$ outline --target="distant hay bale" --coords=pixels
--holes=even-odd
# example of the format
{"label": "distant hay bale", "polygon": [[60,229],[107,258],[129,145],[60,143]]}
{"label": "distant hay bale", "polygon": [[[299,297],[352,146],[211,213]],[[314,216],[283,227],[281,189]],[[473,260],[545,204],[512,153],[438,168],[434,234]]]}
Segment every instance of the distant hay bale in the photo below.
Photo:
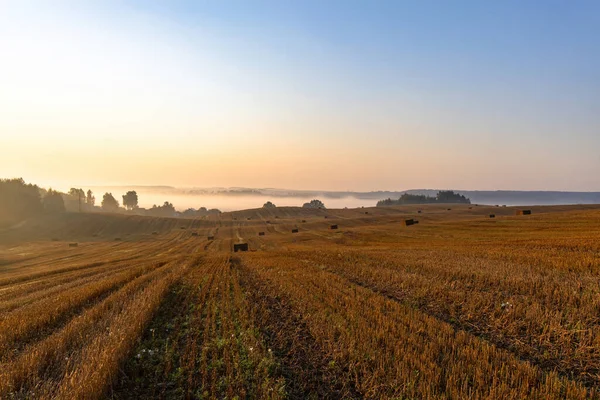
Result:
{"label": "distant hay bale", "polygon": [[248,216],[247,220],[251,220],[250,216],[249,218]]}
{"label": "distant hay bale", "polygon": [[324,216],[325,219],[328,219],[328,216]]}
{"label": "distant hay bale", "polygon": [[122,238],[118,237],[117,237],[113,240],[116,241],[122,241]]}
{"label": "distant hay bale", "polygon": [[451,208],[448,208],[447,211],[451,211]]}
{"label": "distant hay bale", "polygon": [[418,210],[417,213],[421,214],[422,212],[422,210]]}
{"label": "distant hay bale", "polygon": [[298,233],[300,231],[296,228],[295,228],[290,232],[294,233]]}
{"label": "distant hay bale", "polygon": [[271,223],[270,220],[266,220],[266,223],[269,224]]}
{"label": "distant hay bale", "polygon": [[365,211],[364,214],[367,215],[370,213],[367,211]]}
{"label": "distant hay bale", "polygon": [[530,210],[517,210],[516,215],[531,215],[532,213],[532,211]]}
{"label": "distant hay bale", "polygon": [[260,232],[259,231],[258,236],[264,236],[265,234],[265,232]]}
{"label": "distant hay bale", "polygon": [[234,244],[234,252],[243,251],[248,251],[248,244],[246,243],[241,243],[239,244]]}
{"label": "distant hay bale", "polygon": [[153,230],[152,235],[158,235],[158,231],[154,231]]}
{"label": "distant hay bale", "polygon": [[78,243],[74,243],[76,242],[72,243],[69,243],[69,247],[78,247]]}
{"label": "distant hay bale", "polygon": [[279,219],[279,216],[275,216],[275,219]]}
{"label": "distant hay bale", "polygon": [[192,232],[191,236],[198,236],[198,233],[196,232]]}
{"label": "distant hay bale", "polygon": [[489,218],[495,218],[496,217],[495,214],[491,214],[490,213]]}
{"label": "distant hay bale", "polygon": [[180,229],[184,230],[187,228],[185,226],[181,226]]}
{"label": "distant hay bale", "polygon": [[306,223],[306,220],[302,220],[302,223]]}
{"label": "distant hay bale", "polygon": [[413,219],[406,219],[404,222],[405,226],[410,226],[415,224],[415,220]]}
{"label": "distant hay bale", "polygon": [[338,229],[338,225],[336,224],[332,225],[331,224],[330,229]]}
{"label": "distant hay bale", "polygon": [[208,240],[214,240],[214,236],[213,235],[209,235],[208,238]]}

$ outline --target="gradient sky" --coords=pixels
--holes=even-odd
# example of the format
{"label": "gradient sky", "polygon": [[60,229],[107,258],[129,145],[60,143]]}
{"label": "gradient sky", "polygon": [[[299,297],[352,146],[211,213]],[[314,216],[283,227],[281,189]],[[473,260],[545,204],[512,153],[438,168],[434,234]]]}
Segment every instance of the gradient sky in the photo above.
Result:
{"label": "gradient sky", "polygon": [[600,191],[600,1],[426,1],[66,1],[0,1],[0,177],[22,177],[31,182],[61,187],[116,184],[157,184],[204,187],[231,186],[345,190],[397,190],[415,188],[561,190]]}

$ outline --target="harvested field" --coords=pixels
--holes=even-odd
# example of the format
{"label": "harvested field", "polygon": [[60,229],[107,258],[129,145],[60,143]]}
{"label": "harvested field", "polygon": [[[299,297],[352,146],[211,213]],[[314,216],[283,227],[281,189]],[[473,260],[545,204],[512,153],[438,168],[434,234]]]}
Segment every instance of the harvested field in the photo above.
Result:
{"label": "harvested field", "polygon": [[[600,397],[600,206],[532,207],[532,214],[525,219],[512,207],[463,206],[423,205],[371,209],[315,210],[288,207],[239,211],[213,220],[177,219],[90,214],[68,214],[28,221],[15,229],[0,231],[0,398],[56,399],[92,398],[218,398],[303,399],[307,398],[434,399],[584,399]],[[422,210],[418,225],[405,223]],[[250,251],[232,252],[244,242]]]}

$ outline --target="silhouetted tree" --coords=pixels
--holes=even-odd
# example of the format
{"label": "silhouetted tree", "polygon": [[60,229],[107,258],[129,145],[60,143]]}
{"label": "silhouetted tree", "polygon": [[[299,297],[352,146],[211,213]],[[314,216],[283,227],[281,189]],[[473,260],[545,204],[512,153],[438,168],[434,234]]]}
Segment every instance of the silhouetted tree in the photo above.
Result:
{"label": "silhouetted tree", "polygon": [[90,189],[89,191],[88,189],[86,199],[86,203],[90,208],[94,207],[95,203],[95,196],[94,198],[93,193]]}
{"label": "silhouetted tree", "polygon": [[43,199],[43,204],[45,212],[50,213],[60,213],[66,211],[64,200],[61,193],[55,190],[49,189]]}
{"label": "silhouetted tree", "polygon": [[314,199],[307,203],[304,203],[302,207],[305,208],[325,209],[326,208],[324,204],[321,200],[315,199]]}
{"label": "silhouetted tree", "polygon": [[276,205],[271,202],[272,201],[267,201],[263,206],[263,208],[276,208]]}
{"label": "silhouetted tree", "polygon": [[111,193],[104,193],[102,201],[101,206],[104,211],[113,212],[114,212],[118,211],[119,207],[119,203],[118,202]]}
{"label": "silhouetted tree", "polygon": [[138,196],[136,192],[137,191],[128,191],[125,195],[121,196],[123,197],[123,206],[129,210],[130,210],[134,209],[138,207]]}

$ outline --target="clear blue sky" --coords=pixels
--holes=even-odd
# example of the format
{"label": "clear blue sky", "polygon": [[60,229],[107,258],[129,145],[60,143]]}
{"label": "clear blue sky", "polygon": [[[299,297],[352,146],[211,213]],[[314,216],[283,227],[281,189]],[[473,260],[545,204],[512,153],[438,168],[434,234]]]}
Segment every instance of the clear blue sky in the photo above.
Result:
{"label": "clear blue sky", "polygon": [[258,186],[365,190],[418,188],[574,190],[600,190],[600,1],[444,1],[97,1],[12,1],[0,3],[0,47],[5,61],[0,69],[0,127],[0,171],[41,183],[118,184],[170,184],[184,186]]}

